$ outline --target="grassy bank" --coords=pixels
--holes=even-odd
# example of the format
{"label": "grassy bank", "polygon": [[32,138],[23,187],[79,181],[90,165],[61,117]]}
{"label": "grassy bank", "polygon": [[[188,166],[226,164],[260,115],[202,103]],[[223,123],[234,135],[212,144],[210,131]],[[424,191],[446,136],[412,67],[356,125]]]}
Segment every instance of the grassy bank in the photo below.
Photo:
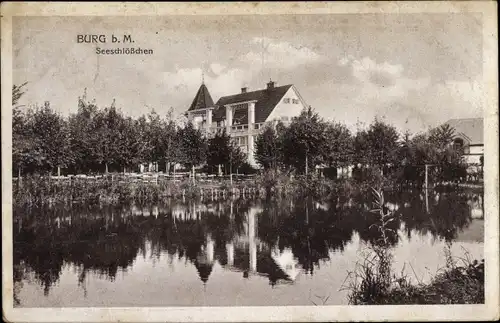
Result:
{"label": "grassy bank", "polygon": [[106,176],[59,178],[33,175],[13,180],[13,203],[18,206],[61,204],[76,203],[99,204],[118,204],[133,202],[137,204],[154,203],[165,198],[227,198],[231,196],[259,198],[276,197],[325,197],[329,195],[344,196],[349,196],[356,192],[367,192],[372,187],[401,190],[402,188],[384,178],[371,178],[361,181],[357,181],[351,178],[345,179],[328,179],[315,174],[294,176],[286,173],[272,172],[266,172],[244,179],[234,176],[231,181],[228,176],[224,177],[199,177],[193,182],[190,178],[174,179],[165,176],[147,175],[143,177],[135,175],[111,174]]}
{"label": "grassy bank", "polygon": [[355,268],[348,273],[343,289],[348,290],[348,302],[353,305],[404,304],[479,304],[484,303],[484,259],[480,261],[470,259],[467,252],[464,258],[459,258],[460,262],[451,255],[451,242],[447,243],[444,252],[446,263],[445,267],[438,271],[429,283],[418,282],[413,284],[404,267],[399,275],[393,272],[393,256],[388,237],[391,230],[389,224],[396,219],[395,213],[384,209],[384,197],[381,191],[373,190],[375,198],[373,212],[379,216],[379,221],[373,225],[381,232],[381,239],[368,243],[367,252],[362,256],[362,260],[357,262]]}
{"label": "grassy bank", "polygon": [[233,195],[240,196],[262,198],[272,196],[280,197],[293,195],[306,196],[318,196],[340,191],[350,190],[352,186],[349,181],[337,181],[322,179],[312,176],[307,178],[265,173],[243,181],[225,178],[193,181],[187,178],[178,180],[164,179],[153,179],[143,180],[132,177],[117,176],[113,175],[89,178],[57,178],[37,176],[28,176],[13,180],[13,203],[18,206],[27,206],[76,203],[99,204],[112,204],[132,202],[139,204],[148,203],[154,203],[165,198],[226,198]]}
{"label": "grassy bank", "polygon": [[447,266],[436,274],[429,283],[412,283],[408,275],[404,274],[388,276],[377,262],[373,263],[369,261],[359,264],[356,270],[350,274],[354,276],[347,287],[350,292],[348,296],[349,304],[354,305],[376,305],[431,304],[483,304],[485,299],[484,288],[484,259],[480,261],[475,260],[459,265]]}

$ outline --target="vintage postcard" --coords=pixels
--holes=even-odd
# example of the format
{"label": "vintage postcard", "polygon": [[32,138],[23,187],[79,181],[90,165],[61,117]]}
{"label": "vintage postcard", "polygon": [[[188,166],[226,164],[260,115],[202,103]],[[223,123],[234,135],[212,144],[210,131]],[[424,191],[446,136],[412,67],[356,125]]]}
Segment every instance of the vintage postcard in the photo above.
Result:
{"label": "vintage postcard", "polygon": [[1,6],[2,94],[2,271],[3,319],[9,322],[223,322],[499,320],[498,97],[498,62],[497,3],[492,1],[377,2],[63,3],[3,2]]}

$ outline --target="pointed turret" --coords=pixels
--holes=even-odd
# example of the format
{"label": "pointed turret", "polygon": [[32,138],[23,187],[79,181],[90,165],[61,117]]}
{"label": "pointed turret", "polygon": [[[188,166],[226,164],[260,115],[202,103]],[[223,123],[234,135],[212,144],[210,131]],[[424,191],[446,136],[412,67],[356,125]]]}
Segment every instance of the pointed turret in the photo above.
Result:
{"label": "pointed turret", "polygon": [[206,109],[210,108],[214,106],[214,103],[212,98],[208,90],[208,89],[204,83],[202,83],[188,111],[191,111],[201,109]]}

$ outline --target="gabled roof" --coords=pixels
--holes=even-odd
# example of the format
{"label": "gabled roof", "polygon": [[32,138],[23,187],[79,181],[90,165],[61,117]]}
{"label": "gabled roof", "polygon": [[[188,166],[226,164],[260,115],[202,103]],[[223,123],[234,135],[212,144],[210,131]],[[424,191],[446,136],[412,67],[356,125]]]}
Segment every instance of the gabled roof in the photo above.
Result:
{"label": "gabled roof", "polygon": [[210,108],[214,106],[214,103],[212,98],[205,84],[202,84],[199,89],[188,111],[196,110],[201,109],[205,109]]}
{"label": "gabled roof", "polygon": [[[255,122],[258,123],[265,122],[267,118],[286,93],[293,85],[289,83],[289,85],[280,86],[269,89],[265,89],[222,97],[216,102],[217,109],[214,114],[214,120],[219,121],[225,118],[225,112],[224,105],[235,104],[240,102],[257,101],[255,105]],[[235,115],[234,120],[238,120],[242,124],[248,124],[248,117],[246,112],[239,117]]]}
{"label": "gabled roof", "polygon": [[455,129],[455,135],[460,137],[466,140],[469,145],[473,145],[484,144],[484,139],[483,135],[484,129],[483,122],[483,118],[466,118],[462,119],[451,119],[445,123],[449,125]]}

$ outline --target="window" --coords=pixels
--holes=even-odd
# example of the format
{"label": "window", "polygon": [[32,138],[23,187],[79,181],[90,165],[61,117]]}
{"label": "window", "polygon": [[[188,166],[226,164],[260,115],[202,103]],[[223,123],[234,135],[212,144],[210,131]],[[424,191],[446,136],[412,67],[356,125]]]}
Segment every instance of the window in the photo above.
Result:
{"label": "window", "polygon": [[283,102],[286,103],[290,103],[290,98],[284,98]]}
{"label": "window", "polygon": [[455,149],[460,150],[465,154],[469,154],[470,153],[470,149],[469,145],[466,144],[463,139],[459,138],[455,138],[453,144]]}
{"label": "window", "polygon": [[235,137],[234,139],[234,143],[239,146],[243,146],[247,145],[247,138],[246,136],[242,136],[240,137]]}
{"label": "window", "polygon": [[464,143],[463,139],[459,138],[456,138],[454,141],[454,145],[456,149],[462,149],[464,147]]}
{"label": "window", "polygon": [[294,99],[292,100],[293,104],[299,104],[299,100],[298,99]]}

